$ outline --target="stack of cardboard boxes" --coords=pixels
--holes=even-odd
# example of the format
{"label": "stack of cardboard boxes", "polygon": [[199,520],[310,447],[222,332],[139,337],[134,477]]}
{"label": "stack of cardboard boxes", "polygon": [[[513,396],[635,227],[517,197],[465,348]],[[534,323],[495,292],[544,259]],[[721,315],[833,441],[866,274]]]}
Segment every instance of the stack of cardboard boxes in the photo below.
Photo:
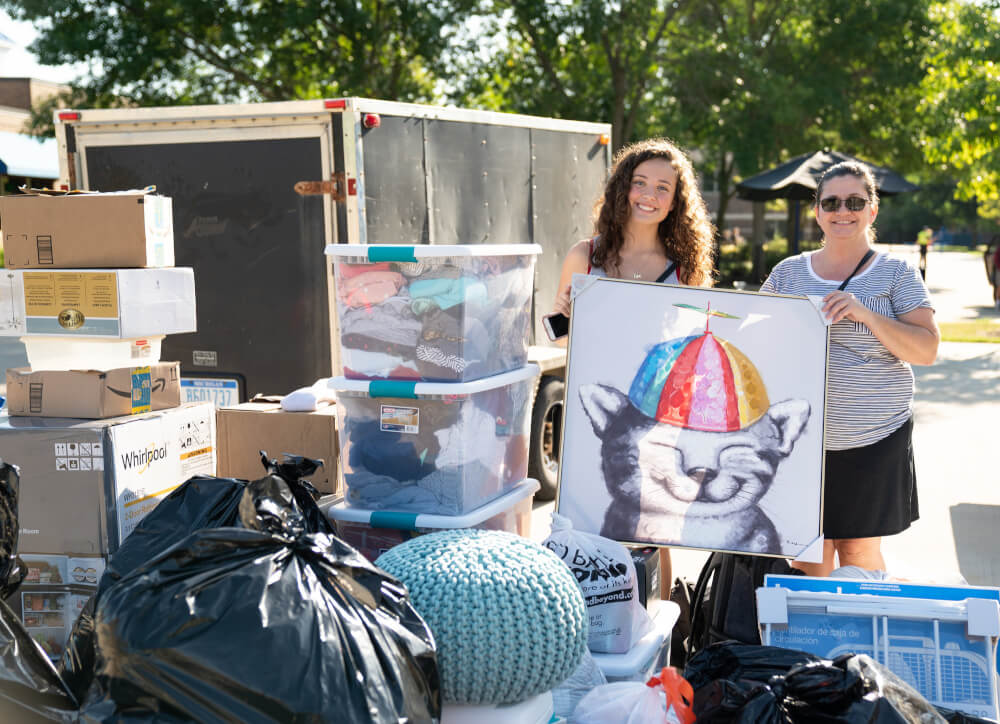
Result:
{"label": "stack of cardboard boxes", "polygon": [[0,335],[20,337],[26,346],[29,368],[6,370],[8,413],[0,417],[0,458],[21,468],[19,552],[29,569],[24,583],[8,603],[21,614],[29,631],[50,655],[57,658],[82,606],[94,590],[109,556],[157,502],[193,474],[215,475],[215,424],[212,404],[180,405],[179,362],[160,362],[160,342],[165,335],[196,331],[194,276],[191,268],[174,268],[171,199],[142,191],[105,194],[0,196],[0,213],[7,269],[0,269]]}

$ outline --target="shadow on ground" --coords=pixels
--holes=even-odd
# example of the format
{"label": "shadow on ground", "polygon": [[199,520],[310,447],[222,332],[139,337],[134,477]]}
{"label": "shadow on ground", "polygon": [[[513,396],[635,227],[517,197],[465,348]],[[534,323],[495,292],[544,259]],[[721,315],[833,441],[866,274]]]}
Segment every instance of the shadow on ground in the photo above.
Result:
{"label": "shadow on ground", "polygon": [[994,586],[1000,584],[1000,559],[991,554],[996,548],[996,536],[1000,526],[1000,506],[964,503],[950,506],[951,520],[959,568],[963,577],[972,585]]}
{"label": "shadow on ground", "polygon": [[984,351],[966,359],[949,359],[940,361],[929,367],[914,367],[919,401],[932,403],[987,404],[1000,402],[1000,345],[983,344]]}

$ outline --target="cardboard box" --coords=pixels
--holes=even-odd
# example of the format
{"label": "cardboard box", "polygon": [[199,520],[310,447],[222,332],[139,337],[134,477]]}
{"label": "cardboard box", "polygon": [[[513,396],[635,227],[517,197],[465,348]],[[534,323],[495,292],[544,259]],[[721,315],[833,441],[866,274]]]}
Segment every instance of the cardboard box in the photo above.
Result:
{"label": "cardboard box", "polygon": [[654,546],[646,546],[638,548],[628,547],[635,567],[637,576],[637,586],[640,603],[646,608],[651,610],[655,602],[660,601],[660,582],[659,549]]}
{"label": "cardboard box", "polygon": [[107,371],[84,370],[74,371],[32,371],[26,368],[8,369],[6,378],[9,415],[22,416],[82,418],[105,418],[136,414],[178,407],[180,403],[180,377],[179,362],[160,362],[151,365],[116,369]]}
{"label": "cardboard box", "polygon": [[194,276],[191,268],[59,271],[29,271],[0,269],[0,335],[17,336],[28,334],[107,338],[133,338],[197,331]]}
{"label": "cardboard box", "polygon": [[270,458],[281,458],[283,453],[295,454],[324,461],[324,466],[311,477],[310,482],[324,495],[338,492],[337,462],[339,453],[335,404],[312,412],[284,412],[278,402],[263,402],[257,401],[218,409],[217,422],[219,447],[218,464],[218,476],[251,480],[261,478],[265,472],[261,464],[259,451],[266,451]]}
{"label": "cardboard box", "polygon": [[97,421],[82,421],[77,419],[0,416],[0,457],[20,467],[19,516],[20,532],[19,551],[40,554],[90,557],[113,554],[142,518],[175,488],[195,474],[214,475],[216,470],[215,410],[211,403],[195,403],[164,411]]}
{"label": "cardboard box", "polygon": [[171,198],[139,191],[51,196],[23,194],[0,197],[0,223],[2,227],[6,266],[11,269],[34,268],[63,269],[90,268],[129,268],[170,267],[174,265],[174,243]]}

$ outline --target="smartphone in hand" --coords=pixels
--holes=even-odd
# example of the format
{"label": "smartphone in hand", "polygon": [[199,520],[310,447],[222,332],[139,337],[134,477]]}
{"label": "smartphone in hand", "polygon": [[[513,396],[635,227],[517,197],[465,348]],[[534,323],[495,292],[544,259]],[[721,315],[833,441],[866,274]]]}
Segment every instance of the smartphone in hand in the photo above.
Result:
{"label": "smartphone in hand", "polygon": [[566,336],[569,330],[569,317],[561,313],[545,315],[542,319],[543,325],[550,340],[555,341]]}

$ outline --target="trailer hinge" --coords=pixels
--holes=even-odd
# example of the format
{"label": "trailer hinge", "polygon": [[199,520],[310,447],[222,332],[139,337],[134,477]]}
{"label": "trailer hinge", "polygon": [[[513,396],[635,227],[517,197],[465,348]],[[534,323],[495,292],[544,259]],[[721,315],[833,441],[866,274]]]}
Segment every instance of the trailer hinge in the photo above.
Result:
{"label": "trailer hinge", "polygon": [[350,179],[346,185],[344,172],[336,172],[331,179],[323,181],[300,181],[294,184],[294,191],[300,195],[331,195],[334,202],[340,202],[344,201],[346,196],[345,187],[350,191],[354,186],[354,179]]}

